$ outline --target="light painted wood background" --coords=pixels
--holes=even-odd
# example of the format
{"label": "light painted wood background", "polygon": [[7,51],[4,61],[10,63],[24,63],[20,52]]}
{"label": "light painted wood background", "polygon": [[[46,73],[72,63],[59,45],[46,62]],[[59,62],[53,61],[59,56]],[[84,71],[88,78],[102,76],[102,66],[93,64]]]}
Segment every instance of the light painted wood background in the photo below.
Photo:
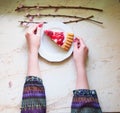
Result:
{"label": "light painted wood background", "polygon": [[[101,21],[105,24],[99,25],[86,21],[71,24],[67,25],[70,26],[77,37],[78,36],[82,37],[85,41],[89,48],[89,57],[87,69],[88,77],[91,89],[96,89],[98,94],[99,100],[103,111],[120,111],[120,4],[119,0],[67,0],[7,0],[0,0],[0,113],[20,113],[20,107],[22,95],[22,91],[25,79],[27,66],[27,48],[26,41],[24,35],[25,29],[19,26],[18,20],[26,20],[24,16],[27,11],[18,13],[13,10],[21,3],[28,5],[33,5],[38,3],[41,5],[77,5],[93,7],[100,8],[104,10],[103,14],[98,12],[93,11],[81,10],[60,10],[56,13],[52,10],[47,11],[47,10],[40,12],[43,13],[68,14],[72,15],[76,15],[86,17],[94,14],[96,20]],[[52,63],[48,62],[41,58],[39,60],[41,72],[46,89],[47,99],[47,113],[70,113],[70,109],[72,98],[72,91],[75,87],[76,72],[75,70],[74,63],[72,57],[63,62],[59,63]],[[52,21],[57,20],[62,21],[69,20],[64,18],[42,18],[38,21]]]}

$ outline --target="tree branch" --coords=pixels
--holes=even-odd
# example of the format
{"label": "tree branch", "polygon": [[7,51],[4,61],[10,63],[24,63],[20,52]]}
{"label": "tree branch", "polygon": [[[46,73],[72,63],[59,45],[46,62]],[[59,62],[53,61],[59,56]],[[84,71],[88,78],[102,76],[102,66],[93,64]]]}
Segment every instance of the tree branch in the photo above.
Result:
{"label": "tree branch", "polygon": [[76,16],[65,15],[61,15],[57,14],[58,15],[50,14],[43,14],[37,13],[39,14],[26,14],[25,17],[29,18],[30,17],[34,17],[32,18],[37,17],[60,17],[73,18],[78,18],[76,19],[80,18],[78,19],[82,18],[81,19],[84,17]]}
{"label": "tree branch", "polygon": [[[39,14],[32,14],[34,15],[30,14],[26,14],[26,16],[25,17],[34,19],[32,18],[36,17],[61,17],[74,18],[79,19],[76,21],[82,20],[86,20],[86,19],[90,21],[92,21],[96,23],[103,24],[103,23],[92,19],[90,19],[94,17],[93,15],[91,16],[90,17],[90,18],[84,18],[79,16],[75,16],[65,15],[60,15],[46,14],[41,14],[37,13]],[[76,22],[75,19],[74,21]]]}
{"label": "tree branch", "polygon": [[50,6],[52,5],[46,6],[39,6],[41,5],[29,6],[22,5],[18,6],[15,10],[16,11],[20,11],[26,9],[37,9],[41,10],[48,9],[57,9],[55,10],[62,9],[79,9],[90,10],[102,12],[104,11],[101,9],[89,7],[77,6]]}
{"label": "tree branch", "polygon": [[[91,20],[91,19],[93,16],[94,15],[84,18],[80,18],[76,20],[72,20],[63,22],[65,24],[74,23],[75,22],[79,22],[85,20],[92,21],[100,24],[104,24],[103,23],[95,20]],[[40,22],[26,21],[19,21],[21,25],[26,26],[31,23],[34,24],[44,23],[44,24],[48,22]],[[23,25],[24,24],[26,25]]]}
{"label": "tree branch", "polygon": [[88,20],[94,16],[90,16],[86,18],[80,18],[76,20],[72,20],[64,22],[63,23],[65,24],[77,22],[85,20]]}

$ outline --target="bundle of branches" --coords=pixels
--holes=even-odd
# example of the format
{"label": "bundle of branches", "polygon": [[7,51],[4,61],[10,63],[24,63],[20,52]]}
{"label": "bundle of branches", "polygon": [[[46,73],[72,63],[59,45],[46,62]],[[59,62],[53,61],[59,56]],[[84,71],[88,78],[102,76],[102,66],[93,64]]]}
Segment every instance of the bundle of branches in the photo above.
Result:
{"label": "bundle of branches", "polygon": [[[26,17],[30,20],[28,21],[19,21],[23,26],[23,24],[36,23],[36,24],[41,22],[34,22],[33,20],[36,16],[37,18],[46,17],[58,17],[71,18],[75,20],[64,21],[63,23],[67,24],[70,23],[77,22],[85,20],[88,20],[99,24],[103,24],[104,23],[91,19],[91,18],[95,17],[92,15],[84,18],[84,17],[77,16],[65,15],[55,14],[57,15],[49,14],[39,14],[41,13],[34,14],[30,14],[28,13],[24,16]],[[30,6],[20,5],[14,10],[19,12],[22,11],[31,9],[34,10],[41,10],[50,9],[54,9],[55,11],[55,12],[59,10],[60,9],[78,9],[91,10],[100,12],[104,12],[103,11],[102,9],[87,7],[77,6],[50,6],[52,5],[44,6],[38,6],[40,5]],[[43,22],[46,23],[48,22]]]}

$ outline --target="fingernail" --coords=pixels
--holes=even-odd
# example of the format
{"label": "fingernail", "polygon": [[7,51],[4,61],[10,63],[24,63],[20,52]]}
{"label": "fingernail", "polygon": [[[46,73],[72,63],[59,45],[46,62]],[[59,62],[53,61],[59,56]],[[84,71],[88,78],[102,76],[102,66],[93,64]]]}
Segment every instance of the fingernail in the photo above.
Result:
{"label": "fingernail", "polygon": [[37,32],[37,29],[35,29],[34,34],[38,33]]}
{"label": "fingernail", "polygon": [[79,41],[79,40],[76,36],[73,42],[75,42]]}
{"label": "fingernail", "polygon": [[77,41],[75,37],[73,41],[74,42],[76,42]]}
{"label": "fingernail", "polygon": [[43,25],[43,22],[42,24],[39,24],[38,26],[40,29]]}

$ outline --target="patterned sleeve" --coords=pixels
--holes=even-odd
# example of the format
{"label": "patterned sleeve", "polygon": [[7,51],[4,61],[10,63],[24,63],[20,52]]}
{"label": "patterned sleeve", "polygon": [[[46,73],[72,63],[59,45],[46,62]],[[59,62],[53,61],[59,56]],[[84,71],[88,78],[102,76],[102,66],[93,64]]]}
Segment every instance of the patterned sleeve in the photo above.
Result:
{"label": "patterned sleeve", "polygon": [[73,93],[73,98],[71,108],[71,113],[102,113],[98,100],[97,94],[95,90],[84,89],[80,89],[78,90],[74,90]]}
{"label": "patterned sleeve", "polygon": [[21,109],[21,113],[46,113],[46,100],[45,91],[42,80],[40,78],[33,76],[27,76],[26,79],[24,86],[23,93],[22,102]]}

